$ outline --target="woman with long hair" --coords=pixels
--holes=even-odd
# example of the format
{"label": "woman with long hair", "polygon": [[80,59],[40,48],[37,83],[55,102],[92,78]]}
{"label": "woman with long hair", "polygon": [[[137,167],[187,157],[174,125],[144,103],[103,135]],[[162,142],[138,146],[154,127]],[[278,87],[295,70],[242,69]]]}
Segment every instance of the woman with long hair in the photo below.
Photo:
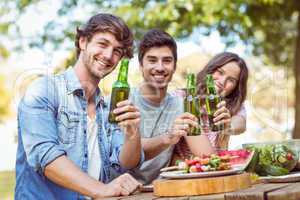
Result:
{"label": "woman with long hair", "polygon": [[[201,95],[206,93],[206,89],[205,78],[207,74],[211,74],[214,80],[217,93],[221,96],[224,101],[220,103],[219,107],[225,106],[222,110],[218,110],[215,114],[216,117],[214,119],[216,125],[224,123],[225,127],[224,131],[215,133],[213,132],[208,133],[208,136],[213,144],[218,149],[223,149],[228,147],[228,144],[230,135],[235,135],[243,133],[246,129],[246,113],[245,108],[243,104],[246,98],[247,91],[248,69],[246,64],[244,60],[236,54],[228,52],[223,52],[213,57],[207,64],[197,75],[197,93]],[[220,113],[225,110],[222,114],[218,115]]]}
{"label": "woman with long hair", "polygon": [[[218,110],[215,112],[213,122],[217,125],[224,124],[224,130],[215,132],[209,130],[205,124],[207,124],[207,117],[202,118],[204,126],[202,129],[204,133],[202,134],[206,134],[215,150],[222,149],[227,149],[230,135],[237,135],[243,133],[246,129],[246,111],[244,106],[244,102],[246,98],[247,91],[248,69],[244,60],[236,54],[228,52],[223,52],[213,57],[197,75],[197,95],[203,96],[206,92],[206,85],[205,80],[207,74],[211,74],[214,80],[217,93],[221,96],[222,100],[218,105]],[[176,146],[175,151],[175,157],[185,158],[191,155],[187,148],[185,141],[182,139]],[[191,137],[197,137],[196,135]]]}

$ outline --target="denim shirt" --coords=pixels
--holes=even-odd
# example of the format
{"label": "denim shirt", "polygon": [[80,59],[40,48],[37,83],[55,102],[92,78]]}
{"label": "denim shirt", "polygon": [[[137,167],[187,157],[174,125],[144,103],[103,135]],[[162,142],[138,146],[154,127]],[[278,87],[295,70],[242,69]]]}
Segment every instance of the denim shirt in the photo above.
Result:
{"label": "denim shirt", "polygon": [[[19,104],[18,111],[18,144],[16,166],[16,179],[15,200],[38,199],[56,200],[61,199],[85,199],[82,195],[62,187],[49,180],[44,174],[45,166],[60,156],[65,155],[77,166],[83,171],[87,173],[88,166],[87,131],[87,102],[84,96],[84,92],[73,68],[71,68],[59,75],[42,77],[34,81],[29,88]],[[103,99],[98,88],[95,96],[96,110],[96,118],[98,126],[98,141],[101,159],[100,181],[107,183],[110,179],[110,169],[123,173],[127,170],[120,167],[119,154],[124,141],[124,135],[118,126],[108,123],[107,118],[109,110],[107,104]],[[143,151],[140,163],[144,160]]]}

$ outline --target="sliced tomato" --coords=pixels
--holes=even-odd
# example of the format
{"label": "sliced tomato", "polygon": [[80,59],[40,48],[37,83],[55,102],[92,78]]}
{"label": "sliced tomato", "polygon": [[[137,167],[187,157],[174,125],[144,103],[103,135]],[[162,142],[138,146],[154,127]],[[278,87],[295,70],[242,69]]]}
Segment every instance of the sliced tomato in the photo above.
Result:
{"label": "sliced tomato", "polygon": [[288,152],[286,156],[287,160],[293,160],[294,159],[292,154],[289,152],[289,154]]}
{"label": "sliced tomato", "polygon": [[186,160],[186,163],[190,166],[194,165],[200,162],[198,161],[200,160],[196,160],[192,159],[193,160]]}
{"label": "sliced tomato", "polygon": [[203,172],[202,167],[203,166],[199,163],[198,163],[195,165],[197,172]]}

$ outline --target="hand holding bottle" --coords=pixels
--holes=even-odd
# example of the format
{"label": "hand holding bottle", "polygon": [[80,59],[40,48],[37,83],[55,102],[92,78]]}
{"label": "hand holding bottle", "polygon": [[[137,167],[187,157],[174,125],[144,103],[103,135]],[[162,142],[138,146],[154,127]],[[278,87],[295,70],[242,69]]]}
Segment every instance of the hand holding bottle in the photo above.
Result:
{"label": "hand holding bottle", "polygon": [[129,100],[124,100],[126,101],[122,101],[117,104],[117,108],[113,110],[114,115],[116,116],[116,120],[118,124],[124,131],[127,137],[128,135],[129,139],[131,136],[136,136],[134,135],[139,134],[140,118],[140,112],[138,108],[132,104]]}
{"label": "hand holding bottle", "polygon": [[217,110],[215,111],[213,120],[215,125],[217,126],[223,124],[224,124],[224,128],[227,129],[231,124],[231,116],[230,112],[226,107],[226,103],[224,100],[217,104]]}
{"label": "hand holding bottle", "polygon": [[183,113],[176,118],[171,129],[170,129],[166,135],[165,143],[170,144],[174,144],[178,143],[178,142],[182,136],[184,136],[188,135],[190,128],[193,127],[197,128],[199,126],[197,117],[190,113]]}

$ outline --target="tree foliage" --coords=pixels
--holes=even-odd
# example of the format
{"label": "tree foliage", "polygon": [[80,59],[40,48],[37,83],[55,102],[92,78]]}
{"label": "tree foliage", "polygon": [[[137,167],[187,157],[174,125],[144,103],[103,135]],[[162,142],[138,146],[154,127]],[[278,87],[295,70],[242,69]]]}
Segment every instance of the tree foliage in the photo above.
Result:
{"label": "tree foliage", "polygon": [[[114,13],[122,17],[129,24],[138,40],[149,28],[160,28],[164,29],[172,35],[178,38],[184,38],[194,33],[207,35],[214,31],[218,31],[222,37],[227,46],[233,45],[238,41],[243,41],[248,47],[248,51],[263,58],[265,62],[296,69],[296,44],[299,33],[297,25],[299,21],[300,0],[236,0],[234,1],[222,0],[118,0],[114,1],[106,0],[63,0],[56,14],[60,20],[50,21],[43,27],[43,31],[30,41],[29,45],[33,47],[42,47],[50,43],[53,49],[60,48],[74,48],[70,45],[74,38],[75,28],[81,24],[82,20],[77,18],[78,13],[85,13],[87,17],[99,12],[109,12]],[[17,20],[32,6],[39,4],[40,0],[19,0],[13,1],[3,0],[2,4],[10,5],[6,7],[1,6],[0,13],[5,14],[9,11],[16,10]],[[6,21],[0,21],[0,32],[8,32],[13,26],[10,20]],[[296,102],[300,101],[300,91],[298,91],[300,75],[296,73],[295,77],[296,83]],[[296,122],[300,117],[300,107],[296,108]],[[18,38],[22,38],[21,32]],[[18,30],[17,26],[14,30]],[[0,47],[4,45],[0,43]]]}

